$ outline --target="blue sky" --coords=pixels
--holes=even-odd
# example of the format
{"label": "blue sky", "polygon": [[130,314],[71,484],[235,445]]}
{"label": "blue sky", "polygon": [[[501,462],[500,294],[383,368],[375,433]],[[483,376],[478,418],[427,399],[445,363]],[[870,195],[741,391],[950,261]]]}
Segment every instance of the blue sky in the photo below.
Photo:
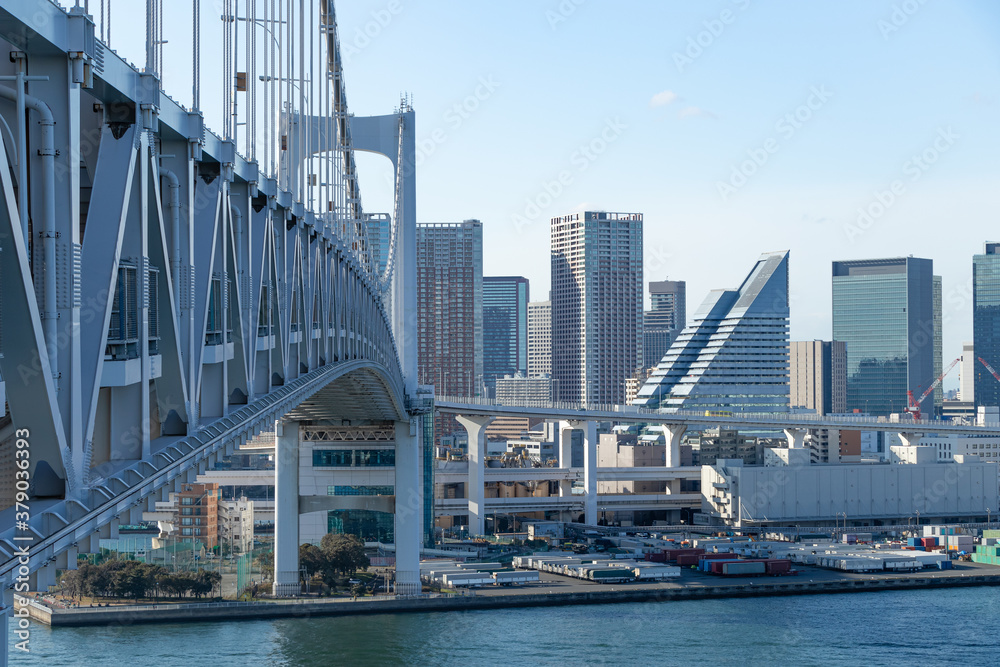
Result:
{"label": "blue sky", "polygon": [[[545,299],[549,281],[549,217],[587,208],[645,213],[645,279],[687,279],[690,313],[711,288],[736,286],[761,251],[791,249],[792,339],[830,338],[830,261],[840,259],[912,255],[932,258],[944,282],[944,363],[959,355],[962,340],[971,339],[971,257],[987,238],[997,241],[1000,205],[1000,3],[968,0],[738,1],[521,0],[491,3],[354,0],[337,5],[351,109],[358,114],[390,113],[404,90],[413,95],[421,153],[418,175],[418,220],[427,221],[483,220],[486,275],[519,274],[530,278],[533,299]],[[183,36],[169,33],[189,29],[181,11],[168,19],[165,84],[184,103],[190,98],[189,59]],[[369,211],[391,210],[388,162],[371,157],[361,163],[362,190]],[[202,30],[219,24],[207,9]],[[115,47],[128,56],[128,34]]]}

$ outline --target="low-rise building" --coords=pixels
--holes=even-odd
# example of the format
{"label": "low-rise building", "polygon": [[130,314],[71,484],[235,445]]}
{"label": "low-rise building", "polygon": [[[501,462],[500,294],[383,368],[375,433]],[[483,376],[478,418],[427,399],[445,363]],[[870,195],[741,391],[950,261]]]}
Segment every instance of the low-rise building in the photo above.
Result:
{"label": "low-rise building", "polygon": [[[809,464],[808,449],[784,450],[802,455],[789,458],[787,465],[747,466],[740,460],[718,460],[714,466],[701,467],[702,515],[709,523],[724,525],[827,525],[845,515],[856,523],[896,522],[922,518],[956,522],[978,519],[1000,506],[997,463],[982,460],[974,456],[957,456],[950,462],[923,462],[934,459],[933,453],[897,451],[897,456],[918,462],[909,464]],[[781,450],[775,449],[771,453],[777,457]]]}

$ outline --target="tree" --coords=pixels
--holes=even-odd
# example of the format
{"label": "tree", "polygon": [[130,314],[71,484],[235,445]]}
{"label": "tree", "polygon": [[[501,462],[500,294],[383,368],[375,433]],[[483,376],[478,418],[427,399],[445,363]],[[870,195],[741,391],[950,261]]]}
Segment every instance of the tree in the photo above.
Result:
{"label": "tree", "polygon": [[304,580],[310,579],[315,575],[321,573],[327,566],[327,560],[323,551],[312,544],[304,544],[299,546],[299,563],[300,569],[305,570],[305,575]]}
{"label": "tree", "polygon": [[217,572],[199,569],[192,579],[192,585],[191,589],[195,596],[199,598],[212,592],[216,585],[221,582],[221,575]]}
{"label": "tree", "polygon": [[364,544],[356,535],[336,534],[331,533],[322,538],[320,548],[327,560],[329,569],[342,574],[349,574],[369,567],[370,561],[364,552]]}
{"label": "tree", "polygon": [[262,578],[269,579],[273,577],[274,565],[274,560],[273,551],[265,552],[256,557],[256,562],[261,571]]}

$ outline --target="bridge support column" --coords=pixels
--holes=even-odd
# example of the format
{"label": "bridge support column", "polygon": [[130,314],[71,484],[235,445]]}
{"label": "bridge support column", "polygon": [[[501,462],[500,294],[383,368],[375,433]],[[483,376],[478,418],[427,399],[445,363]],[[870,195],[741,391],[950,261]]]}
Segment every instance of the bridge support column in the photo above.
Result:
{"label": "bridge support column", "polygon": [[899,436],[901,441],[904,446],[916,446],[922,438],[923,433],[899,432]]}
{"label": "bridge support column", "polygon": [[661,427],[665,438],[665,467],[671,468],[680,466],[680,443],[687,429],[687,425],[683,424],[665,424]]}
{"label": "bridge support column", "polygon": [[419,561],[422,532],[423,513],[420,458],[421,446],[420,418],[412,418],[408,421],[395,421],[395,513],[394,522],[395,544],[395,594],[400,595],[415,595],[421,592]]}
{"label": "bridge support column", "polygon": [[806,429],[796,428],[784,428],[784,433],[788,441],[789,448],[794,449],[800,449],[804,448],[804,439],[808,431]]}
{"label": "bridge support column", "polygon": [[495,416],[464,416],[460,415],[455,418],[466,430],[468,435],[468,480],[466,486],[466,494],[468,502],[469,523],[468,527],[470,536],[481,535],[485,533],[485,512],[484,465],[486,438],[486,428],[495,420]]}
{"label": "bridge support column", "polygon": [[598,437],[596,427],[596,422],[591,421],[569,422],[572,427],[583,431],[584,437],[583,447],[584,453],[584,523],[588,525],[596,525],[598,520],[597,513],[597,452]]}
{"label": "bridge support column", "polygon": [[[571,423],[566,421],[558,422],[556,431],[558,455],[558,463],[560,468],[568,470],[572,469],[572,432],[574,429]],[[563,498],[570,498],[572,490],[572,479],[568,478],[559,480],[559,495]]]}
{"label": "bridge support column", "polygon": [[272,593],[276,596],[288,596],[297,595],[300,591],[298,558],[299,538],[299,423],[277,421],[275,427],[275,466],[276,470],[275,509],[274,574]]}

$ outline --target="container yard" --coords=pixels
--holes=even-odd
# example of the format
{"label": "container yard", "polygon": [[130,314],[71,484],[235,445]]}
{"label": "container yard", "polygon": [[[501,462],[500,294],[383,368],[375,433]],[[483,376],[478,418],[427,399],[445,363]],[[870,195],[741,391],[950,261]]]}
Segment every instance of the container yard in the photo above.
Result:
{"label": "container yard", "polygon": [[434,582],[452,588],[467,588],[487,586],[506,586],[531,584],[539,581],[538,572],[515,571],[504,567],[498,563],[462,563],[446,560],[429,560],[421,562],[421,579],[426,582]]}

